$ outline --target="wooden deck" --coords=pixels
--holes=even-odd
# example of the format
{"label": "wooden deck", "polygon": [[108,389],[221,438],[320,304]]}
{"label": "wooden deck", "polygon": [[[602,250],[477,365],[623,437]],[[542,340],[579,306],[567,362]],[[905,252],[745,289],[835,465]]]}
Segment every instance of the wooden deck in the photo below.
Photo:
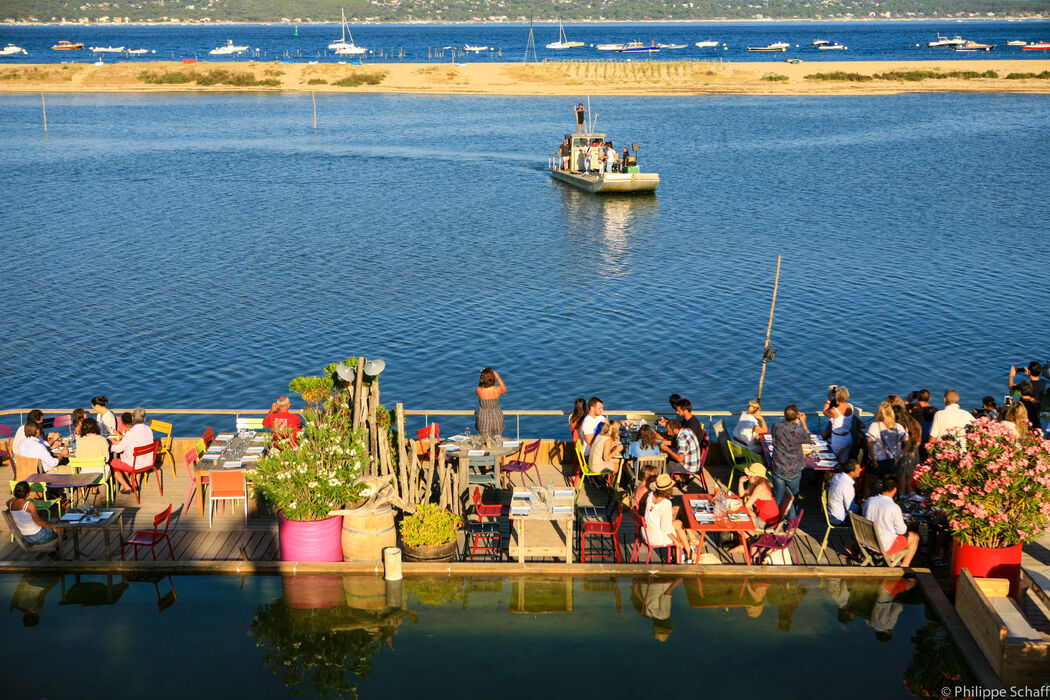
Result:
{"label": "wooden deck", "polygon": [[[170,531],[176,561],[272,561],[278,558],[277,525],[275,516],[263,510],[255,512],[245,526],[241,507],[216,512],[213,527],[209,529],[206,511],[203,519],[198,515],[196,498],[187,513],[182,512],[192,483],[182,467],[174,478],[168,463],[163,474],[164,496],[159,495],[156,480],[151,476],[144,487],[141,505],[136,505],[134,496],[118,494],[115,505],[126,509],[124,524],[125,536],[135,529],[152,529],[152,516],[173,504],[173,518]],[[833,532],[824,560],[816,561],[826,526],[819,506],[821,474],[806,473],[802,483],[802,507],[805,511],[798,543],[802,558],[798,565],[851,566],[842,553],[849,534],[848,529]],[[81,536],[81,560],[120,560],[119,547],[114,540],[111,553],[104,552],[102,533],[92,532]],[[727,549],[738,543],[734,536],[725,534],[725,547],[716,535],[707,537],[705,551],[715,554],[723,564],[743,564],[743,556],[727,554]],[[32,559],[47,559],[48,555],[26,555],[5,533],[0,539],[0,561],[24,561]],[[580,506],[607,507],[609,492],[588,481],[579,502]],[[540,474],[544,484],[566,484],[570,468],[542,463]],[[508,555],[508,545],[512,540],[509,520],[503,523],[502,552],[496,557],[479,553],[476,561],[517,562]],[[626,557],[636,537],[630,516],[626,514],[620,529],[621,545]],[[588,543],[588,555],[602,547],[610,556],[606,559],[597,561],[613,562],[611,539],[593,537]],[[721,481],[728,477],[728,468],[715,466],[710,471]],[[11,479],[11,467],[5,462],[0,468],[0,480]],[[63,545],[63,559],[73,560],[73,548],[71,542]],[[172,559],[165,548],[158,548],[158,559],[166,561]],[[913,566],[928,566],[922,550]],[[579,558],[579,535],[577,530],[574,546],[574,559]],[[509,503],[510,491],[504,488],[500,493],[501,500]],[[645,562],[646,550],[641,548],[641,561]],[[515,483],[520,483],[520,476],[514,474]],[[145,549],[140,556],[151,557]]]}

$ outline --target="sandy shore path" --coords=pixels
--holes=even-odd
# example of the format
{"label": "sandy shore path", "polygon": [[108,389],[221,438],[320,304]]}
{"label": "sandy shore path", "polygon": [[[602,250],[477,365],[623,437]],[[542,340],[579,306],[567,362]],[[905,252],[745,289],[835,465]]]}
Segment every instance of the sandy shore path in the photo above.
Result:
{"label": "sandy shore path", "polygon": [[255,91],[336,92],[549,96],[615,95],[656,96],[719,94],[781,95],[867,95],[909,92],[991,92],[1050,93],[1050,59],[1046,60],[894,61],[717,63],[713,62],[587,62],[435,64],[374,63],[362,66],[332,64],[238,63],[151,63],[0,65],[0,93],[53,92]]}

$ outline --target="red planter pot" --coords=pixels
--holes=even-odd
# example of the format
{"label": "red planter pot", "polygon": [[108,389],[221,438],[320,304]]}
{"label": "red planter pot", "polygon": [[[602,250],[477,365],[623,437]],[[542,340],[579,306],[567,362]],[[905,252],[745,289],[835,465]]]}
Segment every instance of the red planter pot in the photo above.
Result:
{"label": "red planter pot", "polygon": [[343,562],[341,539],[342,516],[334,516],[318,521],[296,521],[286,519],[282,513],[278,513],[280,557],[282,561],[323,562]]}
{"label": "red planter pot", "polygon": [[964,567],[976,578],[1002,578],[1010,581],[1010,595],[1016,599],[1019,595],[1022,548],[1021,544],[1003,548],[987,548],[964,544],[955,539],[953,543],[951,565],[950,592],[954,597],[957,578]]}

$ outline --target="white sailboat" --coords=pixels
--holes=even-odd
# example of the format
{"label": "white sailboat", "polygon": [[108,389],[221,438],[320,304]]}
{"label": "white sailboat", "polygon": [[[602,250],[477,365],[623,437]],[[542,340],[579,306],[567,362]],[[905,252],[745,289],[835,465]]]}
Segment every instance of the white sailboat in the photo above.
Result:
{"label": "white sailboat", "polygon": [[366,48],[356,46],[346,20],[345,15],[345,10],[341,9],[341,23],[342,31],[341,40],[332,42],[328,46],[329,49],[333,49],[338,55],[361,55],[367,52]]}
{"label": "white sailboat", "polygon": [[568,41],[562,23],[559,21],[559,37],[558,41],[546,44],[546,49],[561,50],[578,47],[582,47],[585,43],[581,42],[572,42]]}

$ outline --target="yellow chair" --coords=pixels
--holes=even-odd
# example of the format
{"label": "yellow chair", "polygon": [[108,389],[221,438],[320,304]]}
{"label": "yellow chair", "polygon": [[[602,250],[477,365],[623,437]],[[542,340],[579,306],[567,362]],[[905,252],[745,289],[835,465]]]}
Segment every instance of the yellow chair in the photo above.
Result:
{"label": "yellow chair", "polygon": [[583,451],[583,444],[582,440],[577,440],[575,444],[576,453],[581,472],[580,478],[576,485],[576,489],[575,502],[578,502],[579,497],[583,484],[585,478],[590,477],[606,478],[610,479],[609,486],[611,490],[613,484],[619,484],[620,472],[622,465],[622,459],[614,474],[592,471],[586,458]]}
{"label": "yellow chair", "polygon": [[106,506],[110,505],[114,497],[112,480],[106,476],[107,471],[105,459],[100,457],[98,458],[85,458],[69,457],[69,465],[79,473],[96,473],[101,476],[95,480],[97,485],[105,486],[106,492]]}
{"label": "yellow chair", "polygon": [[151,420],[149,424],[151,430],[163,436],[160,442],[157,456],[163,466],[164,459],[170,459],[173,473],[173,478],[177,479],[176,464],[172,451],[173,435],[172,436],[173,427],[171,423],[157,420]]}
{"label": "yellow chair", "polygon": [[236,416],[236,430],[239,432],[243,430],[249,430],[258,432],[266,430],[263,424],[263,418],[251,418]]}
{"label": "yellow chair", "polygon": [[198,461],[207,450],[207,445],[202,437],[196,441],[195,446],[195,450]]}

